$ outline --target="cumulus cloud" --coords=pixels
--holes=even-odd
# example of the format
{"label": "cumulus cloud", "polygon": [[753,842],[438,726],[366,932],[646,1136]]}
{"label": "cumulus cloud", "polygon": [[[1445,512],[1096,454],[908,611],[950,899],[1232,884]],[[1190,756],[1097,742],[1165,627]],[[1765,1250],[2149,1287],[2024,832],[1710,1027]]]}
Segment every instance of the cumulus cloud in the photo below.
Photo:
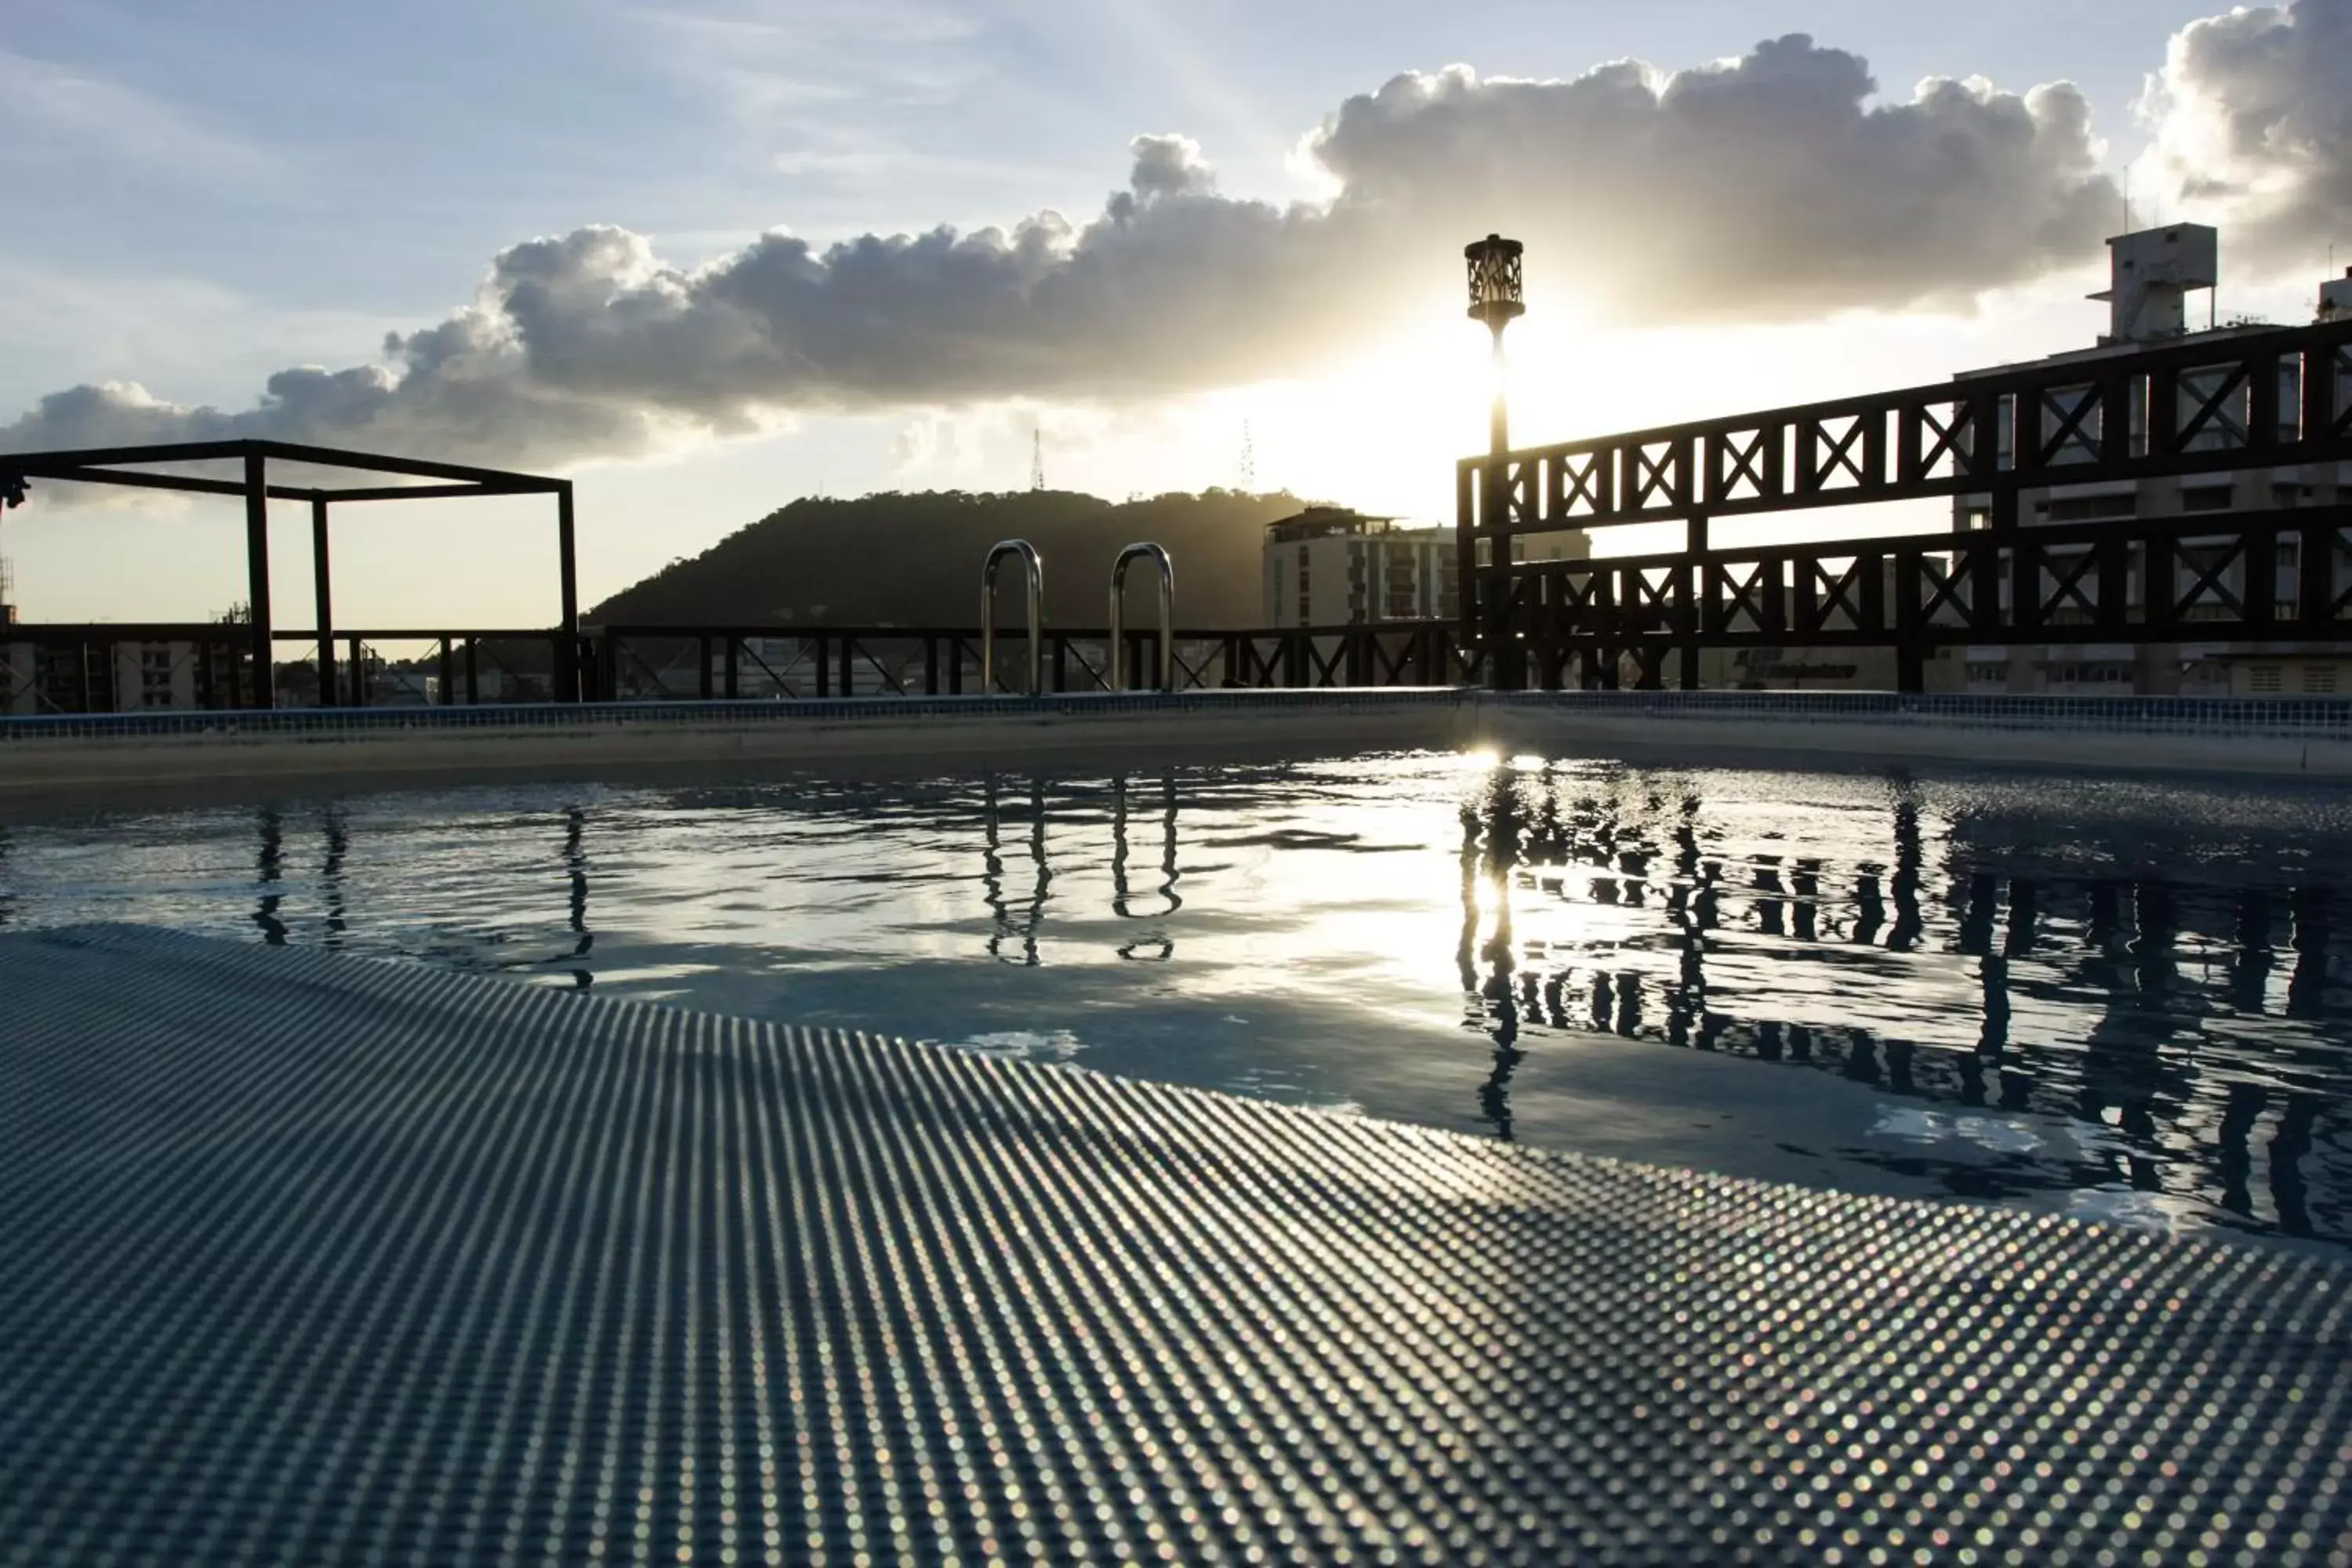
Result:
{"label": "cumulus cloud", "polygon": [[2225,224],[2232,253],[2265,268],[2305,268],[2326,243],[2352,239],[2352,0],[2295,0],[2288,5],[2243,8],[2189,25],[2173,37],[2162,73],[2152,80],[2142,108],[2156,128],[2158,150],[2176,191],[2192,213]]}
{"label": "cumulus cloud", "polygon": [[1884,103],[1863,59],[1792,35],[1730,61],[1670,74],[1624,61],[1563,81],[1482,79],[1466,68],[1402,76],[1339,107],[1307,140],[1302,153],[1335,183],[1330,201],[1284,206],[1223,195],[1199,146],[1175,134],[1137,138],[1128,184],[1083,224],[1045,211],[1004,228],[864,237],[821,250],[781,229],[697,269],[665,263],[646,237],[601,225],[517,245],[495,258],[475,303],[437,324],[386,340],[379,364],[281,372],[255,406],[236,412],[173,406],[131,385],[83,386],[52,395],[0,432],[0,447],[28,448],[248,433],[523,465],[639,452],[680,436],[749,433],[791,412],[943,406],[1011,397],[1125,403],[1300,371],[1347,349],[1454,281],[1462,240],[1497,228],[1528,240],[1537,284],[1618,321],[1802,319],[1837,309],[1947,303],[2094,257],[2116,194],[2099,171],[2087,104],[2072,86],[2004,94],[1979,81],[1928,80],[1906,100]]}
{"label": "cumulus cloud", "polygon": [[1786,320],[1843,307],[1895,307],[1964,297],[2082,260],[2097,244],[2114,192],[2097,167],[2087,102],[2070,84],[2007,95],[1979,80],[1928,79],[1904,103],[1864,107],[1876,88],[1862,58],[1793,37],[1765,44],[1738,61],[1662,78],[1641,62],[1618,62],[1569,82],[1481,80],[1465,69],[1397,79],[1374,94],[1351,100],[1316,133],[1315,154],[1343,183],[1339,206],[1393,216],[1401,231],[1432,221],[1449,235],[1493,212],[1550,245],[1549,265],[1586,271],[1606,306],[1643,319],[1735,315]]}

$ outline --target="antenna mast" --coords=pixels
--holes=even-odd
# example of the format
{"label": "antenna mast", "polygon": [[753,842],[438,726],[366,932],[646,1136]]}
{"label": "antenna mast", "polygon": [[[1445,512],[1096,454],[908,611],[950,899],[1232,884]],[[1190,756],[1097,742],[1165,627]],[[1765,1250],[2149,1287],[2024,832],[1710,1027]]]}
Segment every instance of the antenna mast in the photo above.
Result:
{"label": "antenna mast", "polygon": [[1254,494],[1256,490],[1256,477],[1255,462],[1254,436],[1251,422],[1245,418],[1243,423],[1242,440],[1239,471],[1239,488],[1245,494]]}
{"label": "antenna mast", "polygon": [[1033,491],[1043,491],[1046,487],[1042,444],[1042,426],[1033,423],[1033,447],[1031,474],[1031,488]]}

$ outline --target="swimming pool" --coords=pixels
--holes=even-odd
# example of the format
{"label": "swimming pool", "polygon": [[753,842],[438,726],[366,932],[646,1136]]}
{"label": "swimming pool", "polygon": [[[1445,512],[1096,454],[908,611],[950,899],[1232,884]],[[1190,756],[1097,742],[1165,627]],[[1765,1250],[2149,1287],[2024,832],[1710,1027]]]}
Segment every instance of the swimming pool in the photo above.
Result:
{"label": "swimming pool", "polygon": [[683,784],[540,784],[283,796],[261,805],[37,812],[0,821],[0,923],[129,921],[386,956],[801,1023],[854,1026],[1564,1147],[1851,1190],[1954,1195],[2149,1224],[2347,1244],[2352,1234],[2352,994],[2343,974],[2352,800],[2326,789],[1978,774],[1762,771],[1415,751],[1137,771],[1004,771],[863,783],[814,774]]}

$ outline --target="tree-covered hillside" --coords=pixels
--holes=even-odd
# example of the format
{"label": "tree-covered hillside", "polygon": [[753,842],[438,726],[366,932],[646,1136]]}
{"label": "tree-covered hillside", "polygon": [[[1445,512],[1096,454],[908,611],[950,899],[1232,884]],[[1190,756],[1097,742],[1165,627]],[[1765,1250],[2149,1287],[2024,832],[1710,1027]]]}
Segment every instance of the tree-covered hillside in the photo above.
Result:
{"label": "tree-covered hillside", "polygon": [[[1055,491],[883,493],[851,500],[815,499],[798,500],[609,598],[583,617],[590,625],[818,625],[971,626],[978,623],[981,569],[988,548],[1001,539],[1026,538],[1045,561],[1048,620],[1056,625],[1095,626],[1104,623],[1109,571],[1118,551],[1130,542],[1155,541],[1169,549],[1177,569],[1177,619],[1189,628],[1251,627],[1263,622],[1260,562],[1264,525],[1302,510],[1296,496],[1213,490],[1114,503],[1088,495]],[[1000,589],[1000,618],[1016,626],[1021,616],[1014,568],[1008,563]],[[1129,623],[1149,624],[1150,595],[1139,574],[1130,579]]]}

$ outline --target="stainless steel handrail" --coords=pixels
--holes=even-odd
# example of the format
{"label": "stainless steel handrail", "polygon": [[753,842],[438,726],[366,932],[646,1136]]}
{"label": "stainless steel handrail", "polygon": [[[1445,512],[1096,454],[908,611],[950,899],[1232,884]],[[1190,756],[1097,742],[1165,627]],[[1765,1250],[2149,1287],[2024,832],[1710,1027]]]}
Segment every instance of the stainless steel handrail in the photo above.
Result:
{"label": "stainless steel handrail", "polygon": [[1126,690],[1127,662],[1123,639],[1123,590],[1127,572],[1133,560],[1150,558],[1158,568],[1159,584],[1158,598],[1159,622],[1157,689],[1171,691],[1175,689],[1172,637],[1174,584],[1172,561],[1168,552],[1157,542],[1138,542],[1128,545],[1118,557],[1112,574],[1109,596],[1109,636],[1110,689],[1115,691]]}
{"label": "stainless steel handrail", "polygon": [[982,611],[981,649],[982,693],[993,695],[996,689],[994,650],[995,629],[994,592],[1000,563],[1007,555],[1019,556],[1024,573],[1028,641],[1028,695],[1042,695],[1044,665],[1043,620],[1043,570],[1041,555],[1028,541],[1017,539],[999,542],[990,551],[984,566]]}

